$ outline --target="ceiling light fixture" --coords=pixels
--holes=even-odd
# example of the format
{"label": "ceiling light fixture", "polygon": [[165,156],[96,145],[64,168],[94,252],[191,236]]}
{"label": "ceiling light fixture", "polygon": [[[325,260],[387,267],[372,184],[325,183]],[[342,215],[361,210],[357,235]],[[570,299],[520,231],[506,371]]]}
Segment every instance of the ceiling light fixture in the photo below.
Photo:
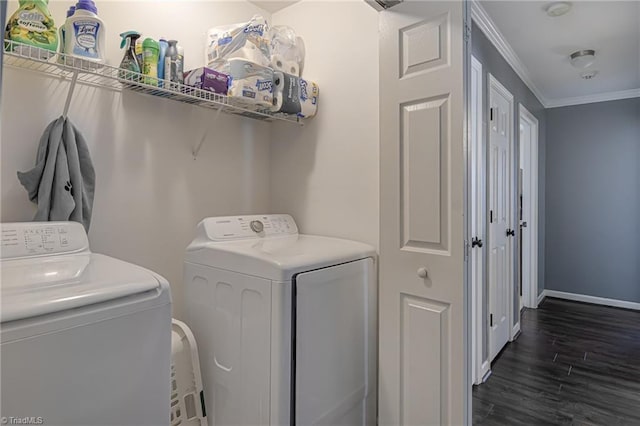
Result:
{"label": "ceiling light fixture", "polygon": [[549,4],[545,9],[548,16],[553,17],[558,17],[563,15],[569,12],[572,6],[570,2],[566,2],[554,2]]}
{"label": "ceiling light fixture", "polygon": [[595,60],[595,51],[590,49],[585,50],[581,50],[574,52],[570,55],[570,59],[572,66],[573,66],[579,69],[583,69],[587,68],[593,64]]}
{"label": "ceiling light fixture", "polygon": [[592,70],[594,71],[587,71],[580,74],[581,78],[587,80],[589,80],[593,78],[597,75],[598,71],[596,70]]}

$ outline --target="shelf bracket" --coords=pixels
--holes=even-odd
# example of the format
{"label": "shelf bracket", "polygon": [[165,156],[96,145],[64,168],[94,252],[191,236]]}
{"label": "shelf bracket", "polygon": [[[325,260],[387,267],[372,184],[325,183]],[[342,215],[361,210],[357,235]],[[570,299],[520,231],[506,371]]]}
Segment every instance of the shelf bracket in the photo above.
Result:
{"label": "shelf bracket", "polygon": [[[207,123],[204,130],[203,134],[196,146],[193,148],[192,153],[194,160],[196,160],[201,149],[207,137],[209,128],[210,128],[211,123]],[[212,119],[212,123],[216,123],[218,119],[223,108],[221,107],[217,109],[217,110],[213,120]]]}
{"label": "shelf bracket", "polygon": [[79,72],[77,70],[73,72],[73,74],[65,103],[63,113],[63,118],[67,118],[73,93],[76,85]]}

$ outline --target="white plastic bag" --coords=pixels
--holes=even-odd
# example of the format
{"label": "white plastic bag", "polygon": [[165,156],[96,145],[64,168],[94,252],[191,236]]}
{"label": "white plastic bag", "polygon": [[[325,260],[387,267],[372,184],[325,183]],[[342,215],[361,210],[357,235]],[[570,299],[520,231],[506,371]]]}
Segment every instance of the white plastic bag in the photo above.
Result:
{"label": "white plastic bag", "polygon": [[286,26],[274,26],[269,31],[271,52],[270,65],[273,69],[297,76],[301,76],[305,57],[305,48],[303,39],[296,35],[295,31],[290,27]]}
{"label": "white plastic bag", "polygon": [[270,62],[270,46],[268,36],[269,29],[267,21],[261,16],[255,15],[249,22],[220,27],[213,28],[208,31],[205,50],[205,65],[218,71],[223,66],[226,60],[233,58],[242,58],[263,66],[268,66]]}

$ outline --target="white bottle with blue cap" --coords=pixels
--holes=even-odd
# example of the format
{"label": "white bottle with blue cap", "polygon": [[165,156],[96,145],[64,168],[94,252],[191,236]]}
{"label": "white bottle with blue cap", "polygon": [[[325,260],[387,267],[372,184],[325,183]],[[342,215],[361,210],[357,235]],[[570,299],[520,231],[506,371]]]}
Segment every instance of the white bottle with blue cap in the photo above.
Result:
{"label": "white bottle with blue cap", "polygon": [[105,53],[105,27],[104,22],[97,16],[98,10],[93,0],[79,0],[75,7],[75,12],[67,20],[65,24],[65,46],[64,50],[65,54],[74,56],[82,59],[88,63],[93,63],[100,64],[104,63]]}

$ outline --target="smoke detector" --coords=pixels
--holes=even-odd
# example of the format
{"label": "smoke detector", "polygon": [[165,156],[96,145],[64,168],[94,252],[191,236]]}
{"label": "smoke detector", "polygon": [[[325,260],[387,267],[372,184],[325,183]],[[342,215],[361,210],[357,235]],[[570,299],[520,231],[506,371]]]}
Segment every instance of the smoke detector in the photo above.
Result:
{"label": "smoke detector", "polygon": [[573,67],[580,69],[584,69],[590,67],[594,63],[595,59],[595,51],[590,49],[585,50],[581,50],[574,52],[570,55],[570,60]]}
{"label": "smoke detector", "polygon": [[598,73],[598,71],[594,70],[590,71],[587,71],[580,74],[581,78],[587,80],[593,79]]}
{"label": "smoke detector", "polygon": [[548,16],[553,17],[558,17],[563,15],[569,12],[572,6],[570,2],[560,1],[562,2],[554,2],[549,4],[545,9]]}

